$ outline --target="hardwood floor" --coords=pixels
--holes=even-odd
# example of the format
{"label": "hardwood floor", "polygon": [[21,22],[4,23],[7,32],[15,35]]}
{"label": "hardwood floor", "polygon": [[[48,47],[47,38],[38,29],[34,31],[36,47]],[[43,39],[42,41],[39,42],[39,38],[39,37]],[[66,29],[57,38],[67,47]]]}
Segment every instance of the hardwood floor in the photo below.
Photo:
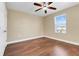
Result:
{"label": "hardwood floor", "polygon": [[33,39],[35,40],[30,40],[26,41],[13,44],[11,44],[7,46],[5,51],[4,56],[51,56],[62,55],[75,56],[79,56],[79,46],[74,45],[63,42],[62,42],[55,40],[43,37],[44,38]]}

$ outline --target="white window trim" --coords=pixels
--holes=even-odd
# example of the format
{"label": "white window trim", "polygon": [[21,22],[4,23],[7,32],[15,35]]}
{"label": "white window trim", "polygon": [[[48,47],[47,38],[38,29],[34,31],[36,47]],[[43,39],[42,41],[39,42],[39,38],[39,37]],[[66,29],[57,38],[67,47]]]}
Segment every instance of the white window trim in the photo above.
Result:
{"label": "white window trim", "polygon": [[[62,15],[58,15],[54,16],[54,26],[55,30],[54,28],[55,32],[56,33],[60,33],[56,31],[56,17],[61,16],[65,16],[66,18],[66,34],[67,32],[67,15],[65,14],[60,14]],[[65,34],[64,32],[63,34]]]}

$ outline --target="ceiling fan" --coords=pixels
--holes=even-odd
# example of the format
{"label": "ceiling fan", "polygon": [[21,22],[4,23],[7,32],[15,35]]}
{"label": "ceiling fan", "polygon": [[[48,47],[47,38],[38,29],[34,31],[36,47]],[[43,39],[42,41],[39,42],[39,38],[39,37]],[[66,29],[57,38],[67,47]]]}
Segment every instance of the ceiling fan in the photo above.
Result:
{"label": "ceiling fan", "polygon": [[34,5],[40,7],[36,10],[34,11],[36,12],[43,9],[46,15],[47,11],[47,9],[56,10],[57,8],[51,6],[51,4],[54,2],[42,2],[43,4],[38,3],[34,3]]}

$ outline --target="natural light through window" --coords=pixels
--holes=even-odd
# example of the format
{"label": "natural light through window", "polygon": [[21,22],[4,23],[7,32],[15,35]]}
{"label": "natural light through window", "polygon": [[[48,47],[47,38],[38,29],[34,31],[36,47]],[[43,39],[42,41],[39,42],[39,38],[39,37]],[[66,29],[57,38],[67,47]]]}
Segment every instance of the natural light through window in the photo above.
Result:
{"label": "natural light through window", "polygon": [[55,16],[55,32],[58,33],[66,33],[66,15],[58,15],[60,16]]}

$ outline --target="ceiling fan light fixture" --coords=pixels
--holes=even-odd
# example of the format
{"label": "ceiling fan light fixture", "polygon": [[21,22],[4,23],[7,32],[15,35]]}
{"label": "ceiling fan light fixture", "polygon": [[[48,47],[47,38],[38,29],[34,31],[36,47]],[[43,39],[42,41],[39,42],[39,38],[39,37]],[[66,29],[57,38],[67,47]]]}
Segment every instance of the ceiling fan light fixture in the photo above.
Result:
{"label": "ceiling fan light fixture", "polygon": [[36,12],[40,10],[44,10],[45,14],[46,14],[48,9],[55,10],[57,9],[51,5],[53,2],[43,2],[43,4],[38,3],[34,3],[35,6],[39,6],[40,8],[34,11]]}
{"label": "ceiling fan light fixture", "polygon": [[47,7],[43,7],[43,10],[47,10]]}

